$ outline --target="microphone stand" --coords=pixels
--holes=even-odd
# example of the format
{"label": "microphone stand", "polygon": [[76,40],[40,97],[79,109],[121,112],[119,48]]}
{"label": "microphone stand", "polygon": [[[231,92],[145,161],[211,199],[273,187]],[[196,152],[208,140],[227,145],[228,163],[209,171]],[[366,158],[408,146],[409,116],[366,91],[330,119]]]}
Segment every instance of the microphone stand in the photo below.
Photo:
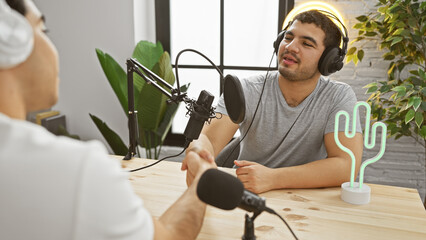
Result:
{"label": "microphone stand", "polygon": [[257,216],[260,215],[261,211],[255,211],[252,217],[249,217],[249,216],[246,212],[245,216],[244,235],[242,236],[242,240],[256,240],[256,237],[254,233],[254,221]]}
{"label": "microphone stand", "polygon": [[[130,58],[126,60],[127,70],[127,79],[128,101],[128,117],[129,139],[129,147],[127,155],[122,160],[129,160],[136,155],[136,151],[138,143],[138,131],[137,112],[134,108],[134,88],[133,73],[137,74],[145,80],[147,84],[151,84],[158,89],[164,94],[169,97],[168,103],[178,103],[183,101],[187,103],[191,101],[186,95],[186,93],[181,93],[180,89],[176,89],[171,85],[141,64],[134,58]],[[166,88],[170,90],[169,92],[157,83],[157,81],[162,83]]]}

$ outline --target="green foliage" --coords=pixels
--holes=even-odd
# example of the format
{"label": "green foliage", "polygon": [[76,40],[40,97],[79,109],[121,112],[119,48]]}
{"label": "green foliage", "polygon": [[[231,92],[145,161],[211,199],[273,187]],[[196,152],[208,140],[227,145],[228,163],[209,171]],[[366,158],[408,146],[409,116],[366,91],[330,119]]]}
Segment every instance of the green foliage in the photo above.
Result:
{"label": "green foliage", "polygon": [[118,134],[117,134],[112,130],[111,130],[107,124],[97,117],[95,115],[89,114],[91,118],[111,148],[116,155],[126,155],[128,150],[126,146],[121,139]]}
{"label": "green foliage", "polygon": [[[426,48],[425,40],[426,36],[426,2],[420,2],[416,0],[380,0],[377,5],[377,11],[355,18],[360,22],[353,26],[359,30],[357,38],[350,43],[376,41],[384,52],[383,59],[390,62],[388,69],[387,80],[368,84],[366,93],[371,94],[368,100],[372,108],[372,116],[377,120],[384,121],[388,127],[388,134],[398,139],[403,136],[412,136],[421,143],[426,141],[426,127],[425,123],[426,113],[426,66],[425,62]],[[348,50],[347,61],[352,61],[356,64],[364,58],[364,51],[354,46]]]}
{"label": "green foliage", "polygon": [[[138,143],[146,149],[147,158],[158,158],[164,140],[171,126],[172,120],[178,108],[178,104],[166,104],[167,97],[152,85],[147,83],[138,75],[134,73],[134,84],[135,110],[137,110],[137,116],[139,135]],[[173,73],[169,54],[164,51],[160,41],[156,44],[146,41],[140,41],[135,48],[132,57],[147,68],[173,86],[175,81],[175,77]],[[127,80],[126,71],[109,55],[98,49],[96,49],[97,56],[104,72],[127,117],[128,107]],[[126,155],[127,149],[120,137],[101,120],[94,115],[90,115],[95,124],[106,140],[116,155]],[[181,90],[186,91],[188,86],[182,86]],[[160,86],[164,87],[160,82]]]}

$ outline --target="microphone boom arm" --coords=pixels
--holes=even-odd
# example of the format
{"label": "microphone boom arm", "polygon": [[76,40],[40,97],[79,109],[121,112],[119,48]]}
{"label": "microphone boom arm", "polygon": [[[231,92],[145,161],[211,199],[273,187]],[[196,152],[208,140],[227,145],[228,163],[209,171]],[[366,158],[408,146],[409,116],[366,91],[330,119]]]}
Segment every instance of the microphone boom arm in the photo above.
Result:
{"label": "microphone boom arm", "polygon": [[[126,60],[127,70],[127,79],[128,101],[128,117],[129,139],[129,147],[128,152],[122,160],[130,160],[136,154],[137,144],[138,129],[137,120],[137,111],[135,111],[134,100],[134,84],[133,73],[137,74],[149,84],[153,85],[169,98],[168,103],[172,102],[177,103],[184,101],[185,102],[189,102],[192,100],[187,97],[186,93],[181,93],[179,88],[176,89],[171,85],[163,79],[158,76],[147,68],[141,64],[134,58],[130,58]],[[170,92],[165,89],[156,82],[161,82]]]}

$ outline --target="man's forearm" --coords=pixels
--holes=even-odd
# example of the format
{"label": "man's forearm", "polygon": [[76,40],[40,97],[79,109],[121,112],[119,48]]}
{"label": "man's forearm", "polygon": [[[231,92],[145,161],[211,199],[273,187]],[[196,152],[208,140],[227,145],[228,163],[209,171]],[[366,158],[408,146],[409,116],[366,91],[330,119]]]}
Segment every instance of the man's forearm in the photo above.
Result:
{"label": "man's forearm", "polygon": [[206,204],[202,203],[196,196],[196,184],[192,184],[178,200],[159,218],[155,224],[155,239],[180,239],[184,240],[191,239],[195,239],[201,228],[205,214]]}
{"label": "man's forearm", "polygon": [[[329,158],[316,161],[306,164],[297,166],[274,169],[273,173],[275,181],[272,183],[273,189],[292,188],[309,188],[328,187],[337,186],[346,181],[349,181],[350,178],[351,164],[350,160],[343,158],[336,157],[332,158]],[[359,169],[359,163],[358,165],[356,169]]]}

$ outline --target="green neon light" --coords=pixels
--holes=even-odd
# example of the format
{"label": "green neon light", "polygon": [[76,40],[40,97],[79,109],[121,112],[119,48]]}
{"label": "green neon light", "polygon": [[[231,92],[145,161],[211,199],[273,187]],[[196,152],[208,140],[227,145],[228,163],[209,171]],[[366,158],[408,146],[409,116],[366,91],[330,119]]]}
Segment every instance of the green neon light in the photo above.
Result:
{"label": "green neon light", "polygon": [[[385,124],[381,122],[377,122],[373,124],[372,129],[371,138],[369,138],[370,130],[370,122],[371,110],[370,105],[365,102],[356,102],[353,112],[352,125],[352,130],[353,131],[349,132],[349,114],[345,111],[341,110],[336,114],[335,119],[334,138],[337,145],[340,149],[348,154],[351,158],[351,168],[350,187],[353,188],[354,187],[355,173],[355,157],[351,150],[342,145],[338,137],[339,127],[339,119],[342,114],[345,118],[345,128],[344,133],[347,138],[353,138],[356,133],[356,121],[358,113],[358,108],[363,105],[366,109],[365,127],[364,136],[364,146],[369,149],[371,149],[375,146],[376,138],[376,132],[378,127],[381,127],[382,131],[381,140],[381,147],[379,153],[375,157],[368,159],[364,161],[360,168],[359,188],[362,188],[364,175],[364,171],[366,166],[379,160],[384,155],[386,142],[386,136],[387,128]],[[368,139],[371,139],[369,144]]]}

